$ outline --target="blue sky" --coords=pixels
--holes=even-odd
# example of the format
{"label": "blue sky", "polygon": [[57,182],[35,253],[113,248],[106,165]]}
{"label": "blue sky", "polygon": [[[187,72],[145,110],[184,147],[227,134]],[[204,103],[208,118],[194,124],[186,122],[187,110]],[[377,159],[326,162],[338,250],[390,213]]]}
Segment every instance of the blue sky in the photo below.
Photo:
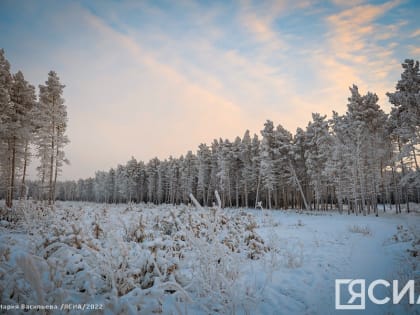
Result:
{"label": "blue sky", "polygon": [[67,155],[72,164],[63,170],[63,178],[70,179],[92,176],[96,170],[106,170],[133,157],[146,161],[155,156],[163,158],[185,154],[187,150],[196,150],[199,144],[220,137],[232,139],[247,129],[259,134],[265,120],[270,119],[294,132],[297,127],[306,127],[313,111],[330,115],[332,111],[345,112],[350,85],[357,84],[362,92],[377,92],[382,107],[387,113],[390,108],[384,93],[393,90],[401,72],[400,64],[406,58],[420,59],[420,3],[414,0],[368,1],[349,1],[343,0],[321,1],[59,1],[14,1],[0,0],[0,47],[4,48],[13,72],[22,70],[29,81],[36,86],[45,81],[49,70],[56,70],[66,87],[64,93],[69,115],[68,134],[72,143],[67,147]]}

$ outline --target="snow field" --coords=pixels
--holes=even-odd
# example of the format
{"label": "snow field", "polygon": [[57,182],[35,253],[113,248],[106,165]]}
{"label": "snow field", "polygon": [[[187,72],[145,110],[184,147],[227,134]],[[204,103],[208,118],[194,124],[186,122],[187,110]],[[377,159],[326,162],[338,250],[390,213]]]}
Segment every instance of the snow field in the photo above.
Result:
{"label": "snow field", "polygon": [[[346,215],[326,212],[310,212],[299,214],[292,210],[279,211],[203,208],[180,206],[133,204],[108,205],[104,204],[63,202],[57,204],[54,210],[28,203],[15,221],[16,214],[3,217],[0,226],[0,295],[2,304],[26,303],[31,304],[94,303],[103,305],[102,309],[88,312],[100,314],[315,314],[347,313],[335,310],[335,278],[364,278],[367,282],[377,279],[413,279],[417,281],[416,294],[420,283],[418,261],[420,221],[418,213],[397,215],[386,214],[379,217]],[[379,305],[367,304],[366,314],[412,314],[419,311],[419,305],[408,305],[404,299],[401,305]],[[70,310],[69,314],[79,314],[80,310]],[[60,310],[50,314],[62,314]]]}

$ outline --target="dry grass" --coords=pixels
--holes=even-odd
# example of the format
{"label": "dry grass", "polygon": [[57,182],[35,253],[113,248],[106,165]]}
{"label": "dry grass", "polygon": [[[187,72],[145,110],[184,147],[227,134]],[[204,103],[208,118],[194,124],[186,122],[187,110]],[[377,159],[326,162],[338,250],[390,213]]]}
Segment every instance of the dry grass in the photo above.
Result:
{"label": "dry grass", "polygon": [[348,227],[348,231],[352,233],[354,233],[361,234],[365,236],[369,236],[372,235],[372,232],[368,225],[352,225]]}

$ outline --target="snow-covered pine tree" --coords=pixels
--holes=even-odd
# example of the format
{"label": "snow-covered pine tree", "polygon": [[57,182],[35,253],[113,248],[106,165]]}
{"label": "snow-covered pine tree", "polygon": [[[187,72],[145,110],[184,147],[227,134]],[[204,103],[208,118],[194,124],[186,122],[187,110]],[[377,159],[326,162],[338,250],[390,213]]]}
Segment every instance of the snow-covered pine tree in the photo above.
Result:
{"label": "snow-covered pine tree", "polygon": [[116,169],[115,172],[115,185],[116,201],[117,203],[126,202],[126,198],[127,192],[126,187],[127,189],[126,173],[125,166],[118,164]]}
{"label": "snow-covered pine tree", "polygon": [[15,136],[15,150],[16,155],[13,164],[21,169],[20,197],[23,198],[26,192],[26,187],[25,183],[27,174],[27,168],[29,163],[30,153],[30,144],[33,140],[33,137],[36,130],[36,126],[34,122],[35,107],[36,103],[35,87],[27,82],[24,77],[23,73],[20,71],[13,76],[13,81],[11,99],[15,108],[18,127],[14,134]]}
{"label": "snow-covered pine tree", "polygon": [[106,198],[108,203],[113,203],[117,202],[117,195],[116,176],[116,172],[114,168],[111,168],[108,173],[107,175],[105,187],[106,191]]}
{"label": "snow-covered pine tree", "polygon": [[4,50],[0,50],[0,169],[2,176],[2,185],[5,189],[6,206],[11,208],[17,186],[17,172],[20,168],[22,172],[22,179],[20,187],[21,195],[24,193],[22,188],[25,186],[26,170],[29,158],[29,145],[34,131],[33,114],[32,110],[36,101],[35,88],[26,81],[21,71],[12,76],[10,73],[10,65],[4,55]]}
{"label": "snow-covered pine tree", "polygon": [[293,144],[292,142],[293,138],[291,133],[279,124],[274,132],[274,160],[276,179],[277,177],[276,184],[275,197],[274,199],[276,207],[281,207],[285,209],[289,208],[292,193],[291,186],[298,186],[301,190],[300,182],[296,174],[293,156]]}
{"label": "snow-covered pine tree", "polygon": [[176,204],[179,200],[179,187],[180,167],[179,160],[174,158],[170,155],[168,162],[168,174],[167,178],[168,182],[168,190],[169,198],[168,202],[172,204]]}
{"label": "snow-covered pine tree", "polygon": [[253,171],[252,178],[253,185],[252,186],[253,195],[252,193],[253,199],[253,205],[256,207],[259,200],[259,191],[261,179],[260,174],[261,163],[261,159],[260,150],[261,142],[259,139],[257,134],[254,134],[251,145],[252,167]]}
{"label": "snow-covered pine tree", "polygon": [[406,59],[402,65],[404,70],[396,86],[396,91],[392,93],[386,93],[392,106],[389,122],[391,127],[391,136],[396,144],[397,152],[396,159],[401,168],[402,177],[399,183],[404,189],[404,194],[407,204],[407,210],[409,210],[409,199],[410,193],[413,197],[420,194],[420,171],[418,157],[420,150],[420,79],[419,62],[411,59]]}
{"label": "snow-covered pine tree", "polygon": [[232,186],[234,187],[235,193],[235,206],[238,207],[240,206],[240,202],[241,182],[241,171],[243,168],[242,155],[241,157],[242,141],[239,135],[232,144],[231,154],[230,156],[231,160],[230,162]]}
{"label": "snow-covered pine tree", "polygon": [[148,202],[150,202],[157,203],[157,199],[158,181],[159,181],[158,174],[158,167],[160,163],[160,160],[156,157],[155,157],[147,163],[146,167],[147,179],[147,198]]}
{"label": "snow-covered pine tree", "polygon": [[106,184],[107,172],[101,171],[97,171],[95,174],[94,190],[95,196],[95,201],[98,202],[108,202],[107,198],[106,189]]}
{"label": "snow-covered pine tree", "polygon": [[[325,166],[325,173],[329,178],[334,191],[339,211],[343,212],[343,200],[351,200],[350,195],[350,174],[349,151],[347,145],[346,147],[348,133],[347,135],[346,130],[347,128],[344,117],[333,111],[333,117],[329,121],[332,131],[332,146],[330,150],[330,156],[329,156]],[[350,212],[350,207],[347,208]]]}
{"label": "snow-covered pine tree", "polygon": [[205,144],[200,144],[197,152],[198,168],[197,194],[198,201],[206,207],[209,199],[207,194],[209,191],[211,171],[211,151],[209,147]]}
{"label": "snow-covered pine tree", "polygon": [[187,203],[190,199],[189,195],[191,194],[196,195],[197,170],[197,160],[196,156],[191,152],[193,151],[188,151],[184,158],[182,158],[181,167],[180,181],[182,196],[182,202]]}
{"label": "snow-covered pine tree", "polygon": [[[362,211],[364,215],[371,210],[377,211],[377,199],[379,195],[382,169],[386,166],[387,156],[386,151],[384,150],[386,138],[385,132],[386,128],[386,116],[377,103],[378,97],[374,94],[369,92],[365,95],[361,96],[356,85],[350,88],[351,96],[349,99],[347,115],[341,116],[335,113],[333,115],[334,147],[333,152],[329,155],[330,159],[328,167],[328,173],[336,176],[332,178],[336,181],[337,198],[345,198],[350,201],[350,208],[357,213]],[[333,165],[340,168],[341,174],[333,169]],[[346,191],[351,191],[351,194],[344,195],[340,197],[341,193]],[[340,180],[337,184],[338,177]]]}
{"label": "snow-covered pine tree", "polygon": [[327,198],[326,188],[328,187],[327,182],[327,177],[324,171],[325,169],[325,165],[330,154],[329,150],[331,146],[331,141],[329,133],[328,121],[326,119],[326,115],[322,116],[318,113],[313,113],[312,116],[313,121],[309,123],[306,129],[306,141],[305,164],[311,187],[314,193],[314,208],[318,211],[320,208],[322,197]]}
{"label": "snow-covered pine tree", "polygon": [[[309,178],[306,166],[305,159],[305,153],[307,150],[307,145],[306,134],[304,130],[300,128],[297,128],[296,133],[293,138],[293,144],[292,148],[293,152],[293,157],[295,168],[296,174],[300,181],[304,196],[307,201],[309,206],[311,203],[310,195],[309,188]],[[296,192],[296,196],[292,207],[303,209],[304,207],[304,200],[300,193]]]}
{"label": "snow-covered pine tree", "polygon": [[10,98],[12,107],[10,109],[6,127],[8,131],[7,142],[7,152],[9,156],[10,168],[10,173],[6,198],[6,204],[11,206],[16,188],[16,177],[18,168],[22,168],[22,180],[20,188],[23,194],[22,185],[24,188],[28,160],[29,156],[29,143],[32,137],[34,129],[32,110],[36,100],[35,92],[35,88],[24,79],[23,73],[20,71],[13,76]]}
{"label": "snow-covered pine tree", "polygon": [[219,160],[218,158],[221,147],[217,139],[214,139],[211,145],[211,151],[210,172],[209,187],[207,191],[207,204],[209,205],[213,199],[214,193],[216,190],[221,192],[221,188],[219,185],[219,179],[218,175],[219,171]]}
{"label": "snow-covered pine tree", "polygon": [[10,198],[10,192],[11,188],[10,185],[12,179],[11,160],[12,160],[9,148],[11,146],[9,132],[13,110],[13,105],[11,99],[11,91],[13,82],[11,73],[10,72],[10,64],[5,56],[4,50],[0,48],[0,143],[0,168],[2,181],[1,185],[5,193],[7,207],[12,207],[12,201]]}
{"label": "snow-covered pine tree", "polygon": [[255,185],[255,177],[254,175],[255,171],[253,168],[253,161],[252,142],[249,130],[246,131],[242,139],[240,153],[240,157],[242,165],[240,177],[240,185],[242,188],[242,193],[243,199],[242,205],[248,208],[249,206],[249,199],[250,193]]}
{"label": "snow-covered pine tree", "polygon": [[167,203],[168,201],[168,186],[169,188],[168,179],[168,172],[169,164],[167,159],[166,159],[162,161],[161,162],[158,168],[158,180],[157,195],[158,203]]}
{"label": "snow-covered pine tree", "polygon": [[398,137],[401,147],[401,157],[410,159],[410,163],[419,172],[419,163],[417,159],[417,156],[420,149],[418,145],[420,144],[420,81],[419,62],[410,59],[406,59],[402,66],[404,70],[396,86],[396,91],[393,93],[387,93],[390,102],[393,106],[391,112],[391,118],[395,121],[393,134]]}
{"label": "snow-covered pine tree", "polygon": [[138,161],[137,164],[137,168],[136,175],[137,173],[136,192],[136,197],[138,202],[144,202],[147,194],[147,181],[146,166],[144,162],[142,161]]}
{"label": "snow-covered pine tree", "polygon": [[[380,173],[383,166],[381,163],[385,159],[383,150],[385,138],[384,133],[387,117],[377,104],[378,98],[376,94],[369,92],[355,102],[349,102],[348,114],[351,121],[353,129],[357,134],[360,141],[356,150],[360,150],[360,155],[356,157],[358,180],[360,195],[361,207],[364,215],[367,207],[368,212],[372,209],[377,213],[377,199],[379,195]],[[353,87],[355,93],[357,93],[357,87]]]}
{"label": "snow-covered pine tree", "polygon": [[128,202],[132,202],[136,198],[137,192],[137,186],[138,178],[140,175],[139,173],[137,160],[133,157],[126,163],[125,168],[125,177],[126,184],[125,182],[126,190],[126,198]]}
{"label": "snow-covered pine tree", "polygon": [[67,114],[65,102],[62,97],[64,86],[60,82],[58,75],[53,71],[48,72],[48,78],[44,85],[39,85],[39,105],[37,106],[36,119],[37,131],[36,138],[37,154],[40,159],[40,167],[38,168],[43,188],[47,189],[47,199],[49,204],[54,203],[55,197],[55,188],[58,175],[64,163],[68,163],[63,150],[64,147],[69,141],[65,133],[67,125]]}
{"label": "snow-covered pine tree", "polygon": [[[260,173],[262,186],[267,194],[267,203],[266,207],[271,209],[272,205],[272,195],[275,188],[277,177],[276,179],[275,158],[276,151],[275,147],[274,128],[273,121],[267,120],[261,133],[262,137],[260,148]],[[260,200],[256,200],[257,203]]]}
{"label": "snow-covered pine tree", "polygon": [[218,182],[218,191],[220,192],[221,196],[222,207],[225,207],[227,203],[232,208],[232,178],[231,174],[232,170],[231,163],[232,165],[232,143],[228,139],[224,140],[220,139],[219,144],[219,148],[217,152],[217,162],[218,170],[217,174]]}
{"label": "snow-covered pine tree", "polygon": [[365,172],[367,195],[366,205],[368,213],[372,210],[378,215],[377,201],[380,194],[380,187],[383,170],[389,163],[389,156],[388,149],[390,148],[389,141],[390,140],[387,133],[387,116],[383,111],[378,104],[378,98],[376,94],[369,92],[363,96],[363,107],[362,111],[364,120],[366,125],[366,131],[367,135],[366,139],[367,143],[367,149],[364,156],[366,168]]}

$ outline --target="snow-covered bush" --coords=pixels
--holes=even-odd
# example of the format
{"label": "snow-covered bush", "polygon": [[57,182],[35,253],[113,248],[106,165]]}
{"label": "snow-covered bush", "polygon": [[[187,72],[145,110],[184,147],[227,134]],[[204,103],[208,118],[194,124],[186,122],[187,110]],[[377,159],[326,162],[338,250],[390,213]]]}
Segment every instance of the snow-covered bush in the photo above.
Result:
{"label": "snow-covered bush", "polygon": [[[256,231],[258,226],[254,217],[250,213],[209,208],[181,206],[123,205],[110,209],[101,205],[59,204],[53,208],[32,204],[26,205],[12,225],[1,227],[23,231],[16,239],[0,235],[0,244],[9,244],[0,246],[0,293],[2,301],[13,303],[42,303],[50,304],[73,303],[101,303],[108,312],[140,314],[159,313],[163,311],[165,297],[170,297],[176,306],[180,303],[188,303],[205,312],[233,313],[238,309],[248,310],[255,301],[255,290],[244,280],[243,261],[250,259],[261,259],[270,249]],[[245,286],[249,298],[244,301],[242,293]]]}
{"label": "snow-covered bush", "polygon": [[359,225],[353,224],[355,225],[351,225],[348,227],[348,231],[352,233],[356,233],[361,234],[365,236],[368,236],[372,234],[370,227],[366,225]]}

